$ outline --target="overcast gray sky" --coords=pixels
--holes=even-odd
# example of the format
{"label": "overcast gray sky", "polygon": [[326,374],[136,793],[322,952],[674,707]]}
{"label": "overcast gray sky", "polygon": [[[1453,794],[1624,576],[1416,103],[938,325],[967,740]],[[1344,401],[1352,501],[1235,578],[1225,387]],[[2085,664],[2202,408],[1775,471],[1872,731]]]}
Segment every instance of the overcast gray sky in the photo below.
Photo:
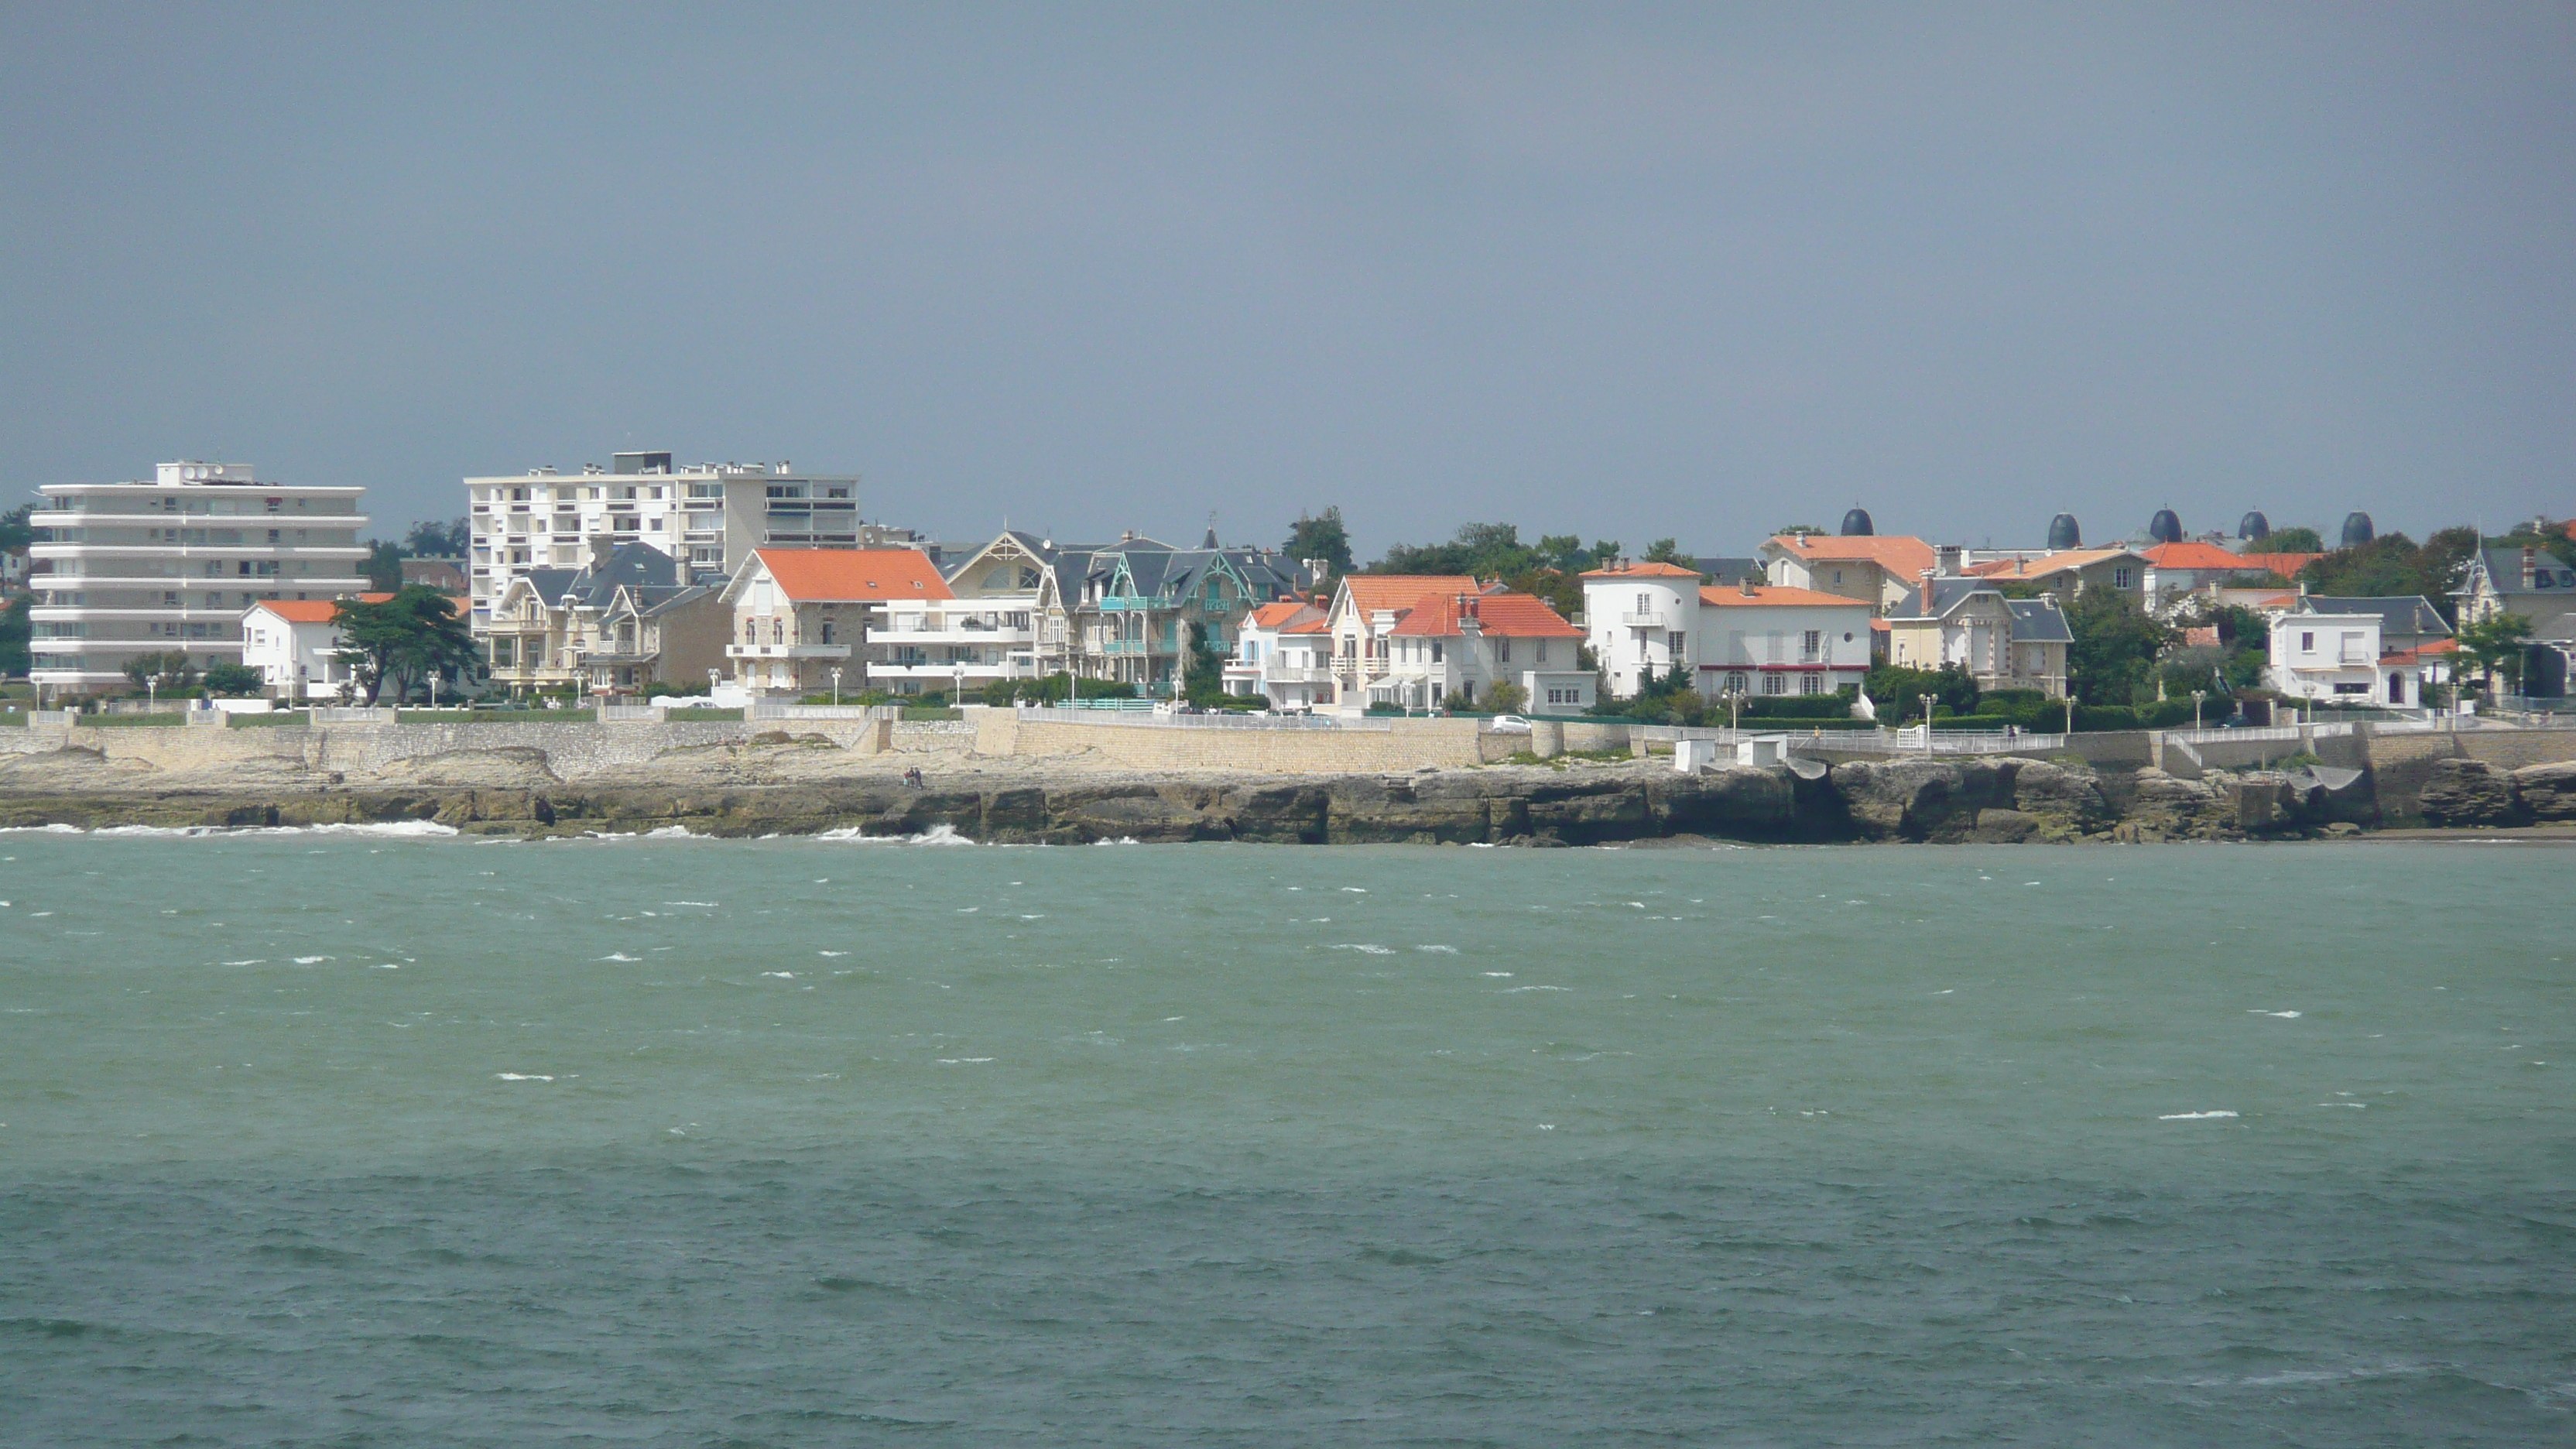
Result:
{"label": "overcast gray sky", "polygon": [[1774,526],[1870,506],[1884,531],[2031,544],[2061,507],[2105,539],[2172,505],[2196,531],[2248,509],[2327,527],[2358,506],[2390,529],[2576,509],[2576,7],[2559,6],[1184,6],[333,6],[10,4],[0,22],[0,485],[137,476],[157,459],[222,456],[296,482],[363,483],[386,525],[461,512],[461,475],[598,461],[622,447],[864,474],[868,515],[957,537],[1011,523],[1094,537],[1124,529],[1276,542],[1300,507],[1343,506],[1365,552],[1476,520],[1737,553]]}

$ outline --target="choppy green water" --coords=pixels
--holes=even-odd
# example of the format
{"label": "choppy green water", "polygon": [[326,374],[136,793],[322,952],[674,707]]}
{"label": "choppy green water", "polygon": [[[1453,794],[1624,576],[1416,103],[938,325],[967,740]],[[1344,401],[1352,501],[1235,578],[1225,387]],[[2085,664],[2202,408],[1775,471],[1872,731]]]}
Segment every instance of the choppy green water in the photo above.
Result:
{"label": "choppy green water", "polygon": [[0,1441],[11,1444],[1678,1443],[2363,1444],[2565,1442],[2576,1429],[2576,1016],[2563,911],[2572,856],[2544,849],[2423,847],[1516,851],[1209,847],[1033,849],[663,840],[534,845],[304,832],[189,839],[12,833],[0,851]]}

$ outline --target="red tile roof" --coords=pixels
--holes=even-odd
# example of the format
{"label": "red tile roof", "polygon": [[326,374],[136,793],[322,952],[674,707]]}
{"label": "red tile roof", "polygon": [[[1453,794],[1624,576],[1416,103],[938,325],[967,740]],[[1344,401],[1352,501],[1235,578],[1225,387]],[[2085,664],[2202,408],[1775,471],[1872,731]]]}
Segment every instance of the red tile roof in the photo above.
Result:
{"label": "red tile roof", "polygon": [[2309,563],[2325,555],[2321,553],[2249,553],[2238,556],[2242,565],[2249,569],[2268,570],[2286,579],[2293,578]]}
{"label": "red tile roof", "polygon": [[1918,537],[1900,536],[1776,535],[1767,543],[1794,558],[1830,561],[1869,561],[1909,582],[1938,565],[1934,549]]}
{"label": "red tile roof", "polygon": [[1580,576],[1586,578],[1647,577],[1680,577],[1695,578],[1700,576],[1698,570],[1660,561],[1648,561],[1620,566],[1615,565],[1586,571]]}
{"label": "red tile roof", "polygon": [[1342,582],[1356,608],[1363,613],[1407,609],[1429,595],[1475,594],[1481,589],[1479,583],[1470,576],[1353,575],[1345,575]]}
{"label": "red tile roof", "polygon": [[1967,572],[1978,577],[2024,581],[2037,579],[2090,566],[2113,558],[2132,554],[2126,549],[2084,549],[2063,551],[2037,557],[1994,561],[1970,566]]}
{"label": "red tile roof", "polygon": [[1866,609],[1869,605],[1865,601],[1831,593],[1785,586],[1757,586],[1749,595],[1739,586],[1707,586],[1699,591],[1702,604],[1717,607],[1793,607],[1834,606]]}
{"label": "red tile roof", "polygon": [[2213,571],[2263,570],[2270,565],[2246,563],[2246,558],[2217,545],[2199,541],[2186,541],[2157,545],[2143,551],[2145,556],[2159,568]]}
{"label": "red tile roof", "polygon": [[765,548],[754,553],[787,597],[803,603],[895,599],[950,599],[955,597],[936,567],[924,552],[916,549],[789,549]]}
{"label": "red tile roof", "polygon": [[1252,610],[1247,621],[1247,627],[1270,629],[1280,628],[1294,620],[1299,613],[1311,607],[1302,601],[1286,600],[1259,605]]}
{"label": "red tile roof", "polygon": [[[328,623],[336,616],[338,600],[265,600],[253,606],[290,623]],[[383,603],[394,597],[391,593],[371,592],[356,596],[360,602]]]}
{"label": "red tile roof", "polygon": [[1582,632],[1555,612],[1546,602],[1530,594],[1505,592],[1479,595],[1470,593],[1462,600],[1457,594],[1423,598],[1390,632],[1394,635],[1444,638],[1462,635],[1461,616],[1472,611],[1484,636],[1582,639]]}

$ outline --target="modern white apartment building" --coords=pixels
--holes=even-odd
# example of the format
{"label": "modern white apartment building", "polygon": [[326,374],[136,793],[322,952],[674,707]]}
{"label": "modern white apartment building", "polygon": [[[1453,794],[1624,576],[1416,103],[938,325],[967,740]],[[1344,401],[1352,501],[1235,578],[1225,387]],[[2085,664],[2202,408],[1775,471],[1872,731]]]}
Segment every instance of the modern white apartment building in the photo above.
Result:
{"label": "modern white apartment building", "polygon": [[580,568],[591,559],[590,540],[604,537],[612,546],[643,541],[683,564],[682,582],[724,582],[759,548],[856,548],[888,542],[883,529],[863,528],[858,517],[857,477],[797,474],[788,463],[674,465],[670,452],[614,453],[610,466],[587,465],[576,475],[541,467],[521,475],[465,478],[470,522],[469,593],[477,633],[510,581],[536,568]]}
{"label": "modern white apartment building", "polygon": [[138,654],[185,651],[198,665],[241,660],[243,610],[263,600],[329,600],[364,589],[361,486],[284,485],[258,480],[247,464],[184,462],[158,465],[153,481],[44,485],[44,504],[29,519],[39,534],[31,552],[32,681],[47,700],[126,686],[125,664]]}

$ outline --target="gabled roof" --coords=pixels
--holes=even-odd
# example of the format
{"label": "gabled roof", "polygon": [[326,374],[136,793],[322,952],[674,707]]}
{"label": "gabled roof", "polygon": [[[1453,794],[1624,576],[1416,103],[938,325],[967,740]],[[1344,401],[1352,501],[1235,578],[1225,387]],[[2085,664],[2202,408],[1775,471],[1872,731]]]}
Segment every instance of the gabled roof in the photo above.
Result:
{"label": "gabled roof", "polygon": [[[2542,549],[2534,549],[2535,588],[2527,591],[2522,588],[2521,547],[2483,548],[2477,557],[2488,575],[2490,587],[2500,593],[2540,592],[2544,588],[2552,592],[2576,588],[2576,572],[2554,554]],[[2470,593],[2470,581],[2465,576],[2454,594]]]}
{"label": "gabled roof", "polygon": [[[255,610],[264,610],[287,623],[328,623],[337,615],[338,599],[328,600],[263,600],[251,606]],[[383,603],[394,597],[391,593],[372,592],[356,595],[358,601],[368,603]]]}
{"label": "gabled roof", "polygon": [[1699,569],[1660,561],[1644,561],[1621,565],[1617,564],[1586,571],[1580,576],[1586,579],[1610,579],[1632,577],[1670,577],[1699,578]]}
{"label": "gabled roof", "polygon": [[1363,613],[1407,609],[1430,595],[1474,594],[1482,587],[1472,576],[1388,575],[1350,574],[1343,577],[1340,587],[1346,591],[1355,609]]}
{"label": "gabled roof", "polygon": [[1775,535],[1761,547],[1782,556],[1811,560],[1872,563],[1910,583],[1938,564],[1935,550],[1920,538],[1898,535],[1783,535]]}
{"label": "gabled roof", "polygon": [[2429,601],[2420,596],[2346,597],[2307,595],[2301,601],[2297,612],[2306,614],[2377,615],[2384,636],[2417,636],[2450,637],[2452,630]]}
{"label": "gabled roof", "polygon": [[1940,576],[1929,581],[1932,593],[1931,606],[1928,610],[1924,607],[1923,589],[1919,586],[1907,589],[1903,604],[1890,609],[1888,617],[1895,620],[1935,619],[1945,616],[1975,596],[1982,594],[2000,597],[2000,593],[1991,580],[1980,577],[1956,576]]}
{"label": "gabled roof", "polygon": [[2144,556],[2128,549],[2105,548],[2066,550],[2037,557],[1992,561],[1972,566],[1967,572],[1978,577],[2025,582],[2077,570],[2117,558],[2128,557],[2144,560]]}
{"label": "gabled roof", "polygon": [[896,599],[949,599],[955,596],[927,554],[917,549],[797,549],[763,548],[752,555],[787,597],[798,602],[836,602]]}
{"label": "gabled roof", "polygon": [[1318,620],[1323,616],[1310,603],[1292,599],[1263,604],[1253,609],[1246,622],[1246,627],[1277,630],[1296,622],[1300,613],[1313,612]]}
{"label": "gabled roof", "polygon": [[1764,570],[1759,560],[1747,557],[1697,557],[1692,560],[1701,576],[1720,584],[1732,584],[1745,577],[1753,577],[1758,583],[1764,576]]}
{"label": "gabled roof", "polygon": [[1582,639],[1582,632],[1555,612],[1546,602],[1528,593],[1507,593],[1423,596],[1390,632],[1394,636],[1449,638],[1464,635],[1463,619],[1472,616],[1487,637]]}
{"label": "gabled roof", "polygon": [[2162,569],[2217,571],[2254,571],[2270,568],[2269,564],[2249,563],[2246,557],[2206,541],[2184,541],[2157,545],[2141,551],[2150,562]]}
{"label": "gabled roof", "polygon": [[1786,586],[1756,586],[1749,594],[1739,586],[1705,586],[1698,592],[1703,605],[1714,607],[1814,607],[1823,606],[1868,609],[1868,603],[1848,596]]}

